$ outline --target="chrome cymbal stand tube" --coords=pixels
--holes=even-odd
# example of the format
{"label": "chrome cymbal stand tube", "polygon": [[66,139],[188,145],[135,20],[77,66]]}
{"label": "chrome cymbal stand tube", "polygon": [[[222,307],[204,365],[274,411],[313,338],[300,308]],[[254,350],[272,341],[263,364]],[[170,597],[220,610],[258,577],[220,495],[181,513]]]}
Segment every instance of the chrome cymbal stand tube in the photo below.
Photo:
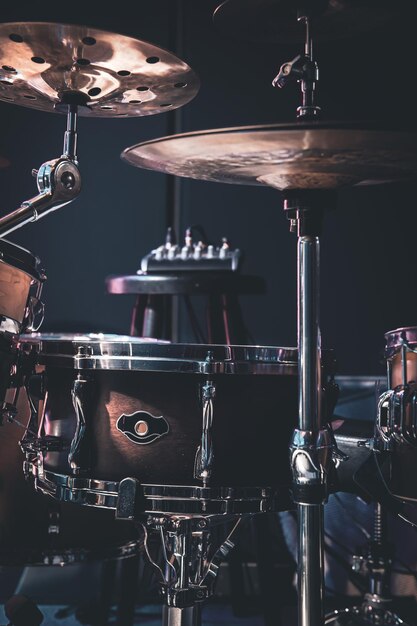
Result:
{"label": "chrome cymbal stand tube", "polygon": [[77,139],[77,104],[63,104],[58,106],[67,108],[67,127],[64,138],[63,154],[60,158],[45,162],[38,170],[33,170],[33,174],[36,178],[39,193],[34,197],[23,202],[19,208],[0,219],[0,238],[5,236],[28,223],[36,221],[45,215],[73,201],[78,195],[81,189],[81,180],[76,153]]}
{"label": "chrome cymbal stand tube", "polygon": [[298,235],[298,358],[299,392],[299,423],[293,434],[290,450],[291,469],[293,478],[292,494],[298,510],[298,598],[299,626],[322,626],[324,622],[324,567],[323,544],[323,505],[327,495],[327,475],[332,454],[332,444],[329,430],[321,426],[321,397],[322,393],[321,370],[321,341],[319,323],[319,285],[320,233],[324,203],[333,198],[333,194],[309,192],[287,195],[284,207],[290,220],[290,229]]}
{"label": "chrome cymbal stand tube", "polygon": [[[320,235],[323,211],[329,207],[321,203],[329,200],[328,193],[320,191],[290,192],[285,198],[284,207],[290,220],[290,230],[297,233],[298,241],[297,279],[298,285],[297,299],[298,317],[297,339],[298,351],[299,401],[299,423],[293,434],[290,450],[290,457],[293,480],[293,500],[297,504],[298,520],[298,626],[324,626],[324,542],[323,527],[324,505],[327,495],[326,475],[331,461],[329,431],[322,428],[321,401],[322,388],[321,377],[321,340],[319,323],[320,299],[319,271],[320,267]],[[300,83],[303,104],[297,109],[297,119],[302,120],[312,120],[320,118],[321,109],[315,104],[315,91],[319,76],[318,66],[314,59],[310,16],[299,8],[298,21],[305,25],[305,39],[304,52],[290,61],[283,64],[273,82],[273,86],[282,88],[292,81]]]}

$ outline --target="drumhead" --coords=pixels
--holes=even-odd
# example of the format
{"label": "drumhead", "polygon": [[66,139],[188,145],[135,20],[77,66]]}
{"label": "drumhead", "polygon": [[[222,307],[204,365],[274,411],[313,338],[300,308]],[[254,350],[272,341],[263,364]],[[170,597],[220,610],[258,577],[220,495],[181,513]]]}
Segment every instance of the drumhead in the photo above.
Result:
{"label": "drumhead", "polygon": [[[21,349],[26,352],[33,349],[37,351],[39,363],[76,369],[115,370],[132,370],[152,372],[174,372],[204,374],[297,374],[297,349],[289,347],[231,345],[177,344],[159,340],[118,335],[100,334],[77,335],[73,334],[49,334],[35,333],[19,337]],[[327,370],[332,370],[334,359],[332,351],[325,351],[323,362]]]}
{"label": "drumhead", "polygon": [[404,343],[408,344],[412,347],[417,347],[417,326],[411,326],[407,327],[403,327],[389,331],[384,335],[386,340],[385,356],[389,358],[398,352],[398,351]]}
{"label": "drumhead", "polygon": [[4,239],[0,238],[0,260],[14,267],[23,271],[38,281],[43,281],[45,278],[43,271],[40,266],[40,260],[37,256],[20,246]]}

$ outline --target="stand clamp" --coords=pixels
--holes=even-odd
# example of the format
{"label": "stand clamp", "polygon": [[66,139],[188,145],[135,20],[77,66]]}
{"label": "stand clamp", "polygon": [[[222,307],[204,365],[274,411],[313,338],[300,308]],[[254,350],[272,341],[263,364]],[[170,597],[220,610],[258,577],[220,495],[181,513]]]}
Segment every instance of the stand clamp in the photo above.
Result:
{"label": "stand clamp", "polygon": [[315,103],[315,91],[319,78],[319,71],[317,62],[313,59],[313,48],[310,30],[310,20],[311,16],[305,11],[299,14],[298,21],[303,22],[305,26],[305,42],[304,53],[297,56],[290,61],[284,63],[280,68],[278,75],[272,80],[272,86],[282,88],[292,81],[296,81],[300,83],[302,94],[302,104],[297,110],[297,115],[298,119],[309,120],[320,118],[321,110]]}
{"label": "stand clamp", "polygon": [[45,215],[73,201],[81,191],[81,177],[75,152],[76,148],[76,133],[77,111],[76,105],[68,105],[67,129],[65,133],[63,155],[59,158],[45,162],[38,170],[32,170],[36,177],[39,194],[32,198],[23,202],[19,208],[0,219],[0,237],[3,237],[30,222],[36,221]]}
{"label": "stand clamp", "polygon": [[290,460],[293,479],[292,490],[292,496],[295,503],[310,504],[319,504],[324,503],[327,497],[327,485],[325,465],[325,459],[320,458],[323,451],[326,456],[329,451],[331,459],[331,445],[325,430],[320,430],[317,438],[312,431],[306,431],[295,429],[293,435],[290,450]]}

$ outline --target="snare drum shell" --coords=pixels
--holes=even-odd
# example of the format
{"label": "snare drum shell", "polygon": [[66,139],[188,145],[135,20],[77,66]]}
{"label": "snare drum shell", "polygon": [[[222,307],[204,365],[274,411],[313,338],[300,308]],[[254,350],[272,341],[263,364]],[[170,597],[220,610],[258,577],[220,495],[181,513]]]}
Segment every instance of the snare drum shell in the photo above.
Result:
{"label": "snare drum shell", "polygon": [[[194,467],[197,450],[201,443],[202,421],[201,386],[205,384],[207,377],[203,375],[160,372],[120,371],[82,371],[83,378],[87,375],[94,390],[94,411],[86,417],[91,429],[86,435],[91,452],[89,462],[83,473],[88,477],[118,481],[128,476],[134,477],[144,484],[179,485],[202,485],[201,481],[194,478]],[[210,486],[278,486],[289,482],[288,448],[291,435],[297,420],[297,375],[212,375],[216,391],[212,431],[214,459]],[[71,389],[78,372],[58,367],[46,366],[47,398],[44,417],[44,433],[62,437],[66,444],[65,452],[50,452],[45,456],[44,468],[68,475],[72,473],[68,461],[68,449],[76,429],[76,417],[71,398]],[[135,414],[141,411],[137,416],[138,421],[148,414],[166,421],[168,432],[146,444],[135,443],[116,427],[121,416]]]}
{"label": "snare drum shell", "polygon": [[[0,566],[33,564],[40,565],[55,562],[62,564],[62,558],[68,562],[91,558],[97,559],[105,557],[117,548],[137,539],[137,532],[129,522],[121,522],[114,519],[114,511],[79,507],[56,501],[49,497],[35,492],[31,483],[25,480],[22,469],[24,456],[20,449],[19,442],[24,433],[22,426],[14,423],[4,423],[0,430]],[[26,392],[22,389],[19,396],[18,409],[20,423],[27,423],[29,413]]]}

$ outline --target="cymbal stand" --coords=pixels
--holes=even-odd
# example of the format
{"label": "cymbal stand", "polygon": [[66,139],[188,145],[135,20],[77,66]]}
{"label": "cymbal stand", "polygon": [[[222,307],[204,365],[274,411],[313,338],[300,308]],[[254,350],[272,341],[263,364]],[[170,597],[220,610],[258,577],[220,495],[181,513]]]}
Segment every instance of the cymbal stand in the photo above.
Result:
{"label": "cymbal stand", "polygon": [[[321,340],[319,324],[319,308],[320,293],[319,284],[320,244],[319,239],[323,214],[328,202],[334,203],[332,192],[304,190],[286,193],[284,207],[290,220],[290,230],[297,233],[298,241],[297,279],[298,283],[298,333],[299,419],[298,428],[294,430],[290,451],[290,457],[293,480],[293,500],[297,504],[298,518],[298,626],[322,626],[324,622],[324,552],[323,524],[324,506],[327,495],[327,475],[331,462],[331,449],[330,432],[322,427],[321,396]],[[315,102],[315,91],[319,76],[318,67],[313,57],[313,46],[310,25],[310,15],[300,10],[297,19],[305,25],[305,40],[304,53],[283,64],[272,84],[281,88],[294,80],[300,83],[303,104],[297,109],[297,119],[304,121],[317,119],[322,112]]]}
{"label": "cymbal stand", "polygon": [[30,222],[36,221],[45,215],[73,201],[79,194],[81,187],[81,180],[76,153],[77,141],[77,104],[62,104],[58,106],[67,108],[67,126],[64,138],[63,155],[56,159],[48,161],[42,164],[39,170],[33,170],[33,174],[36,178],[39,194],[23,202],[19,208],[0,219],[0,237],[3,237]]}
{"label": "cymbal stand", "polygon": [[[141,524],[145,539],[145,550],[151,564],[156,568],[160,581],[163,600],[162,626],[201,626],[201,611],[202,603],[213,595],[215,581],[221,562],[234,546],[232,538],[241,521],[241,517],[232,519],[232,527],[228,526],[227,537],[218,540],[219,531],[223,531],[225,521],[222,516],[196,517],[148,516],[145,523]],[[163,557],[165,561],[164,572],[149,553],[147,542],[148,529],[160,533]]]}
{"label": "cymbal stand", "polygon": [[299,389],[299,423],[293,434],[290,450],[290,457],[293,480],[292,495],[298,511],[298,604],[299,626],[321,626],[324,622],[324,604],[323,507],[327,494],[327,476],[332,456],[331,431],[323,426],[321,420],[322,416],[321,397],[322,393],[321,370],[321,341],[319,325],[319,255],[320,247],[319,236],[325,203],[332,200],[332,193],[307,191],[287,195],[284,206],[290,220],[291,231],[298,234],[298,355]]}

